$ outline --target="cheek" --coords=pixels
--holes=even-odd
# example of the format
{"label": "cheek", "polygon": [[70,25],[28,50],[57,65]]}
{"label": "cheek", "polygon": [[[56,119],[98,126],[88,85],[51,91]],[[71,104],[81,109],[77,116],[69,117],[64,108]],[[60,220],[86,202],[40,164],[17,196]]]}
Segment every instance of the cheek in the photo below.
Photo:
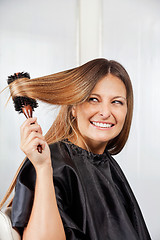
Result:
{"label": "cheek", "polygon": [[90,117],[94,114],[95,110],[95,108],[90,106],[86,103],[83,104],[76,107],[78,108],[76,110],[77,118],[81,118],[85,119]]}
{"label": "cheek", "polygon": [[126,118],[127,112],[127,108],[123,108],[125,109],[122,109],[116,112],[115,114],[117,121],[118,122],[122,124],[124,123]]}
{"label": "cheek", "polygon": [[120,117],[122,119],[120,119],[122,123],[124,123],[126,118],[127,113],[127,109],[124,109],[123,113],[122,111]]}

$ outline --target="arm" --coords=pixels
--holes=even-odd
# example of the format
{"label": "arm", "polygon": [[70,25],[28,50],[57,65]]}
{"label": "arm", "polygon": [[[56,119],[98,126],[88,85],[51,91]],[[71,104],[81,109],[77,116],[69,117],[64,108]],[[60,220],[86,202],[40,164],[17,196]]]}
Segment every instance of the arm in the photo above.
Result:
{"label": "arm", "polygon": [[[48,146],[42,134],[41,127],[37,124],[36,119],[27,119],[21,128],[21,149],[23,150],[34,166],[36,171],[36,178],[35,193],[33,205],[30,218],[27,226],[24,231],[22,240],[41,240],[45,239],[50,240],[64,240],[66,239],[62,222],[57,205],[53,181],[53,172],[51,164],[50,151]],[[36,146],[40,144],[42,147],[42,153],[39,153]]]}

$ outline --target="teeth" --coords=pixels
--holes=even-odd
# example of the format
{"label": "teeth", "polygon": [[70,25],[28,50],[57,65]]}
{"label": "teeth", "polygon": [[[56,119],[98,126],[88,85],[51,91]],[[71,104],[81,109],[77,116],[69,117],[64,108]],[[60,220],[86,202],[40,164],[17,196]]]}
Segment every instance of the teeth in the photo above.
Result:
{"label": "teeth", "polygon": [[104,123],[96,122],[92,122],[93,125],[104,128],[108,128],[112,127],[112,124]]}

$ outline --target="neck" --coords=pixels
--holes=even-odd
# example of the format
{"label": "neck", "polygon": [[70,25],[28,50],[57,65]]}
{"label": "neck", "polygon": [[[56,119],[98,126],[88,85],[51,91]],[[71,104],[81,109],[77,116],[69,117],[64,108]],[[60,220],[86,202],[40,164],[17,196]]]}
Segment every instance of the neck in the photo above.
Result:
{"label": "neck", "polygon": [[78,139],[77,137],[73,137],[69,139],[68,140],[74,144],[88,151],[90,151],[96,154],[103,154],[107,144],[105,141],[105,143],[101,142],[99,143],[95,143],[89,140],[87,140],[87,141],[82,138],[83,137],[78,136]]}

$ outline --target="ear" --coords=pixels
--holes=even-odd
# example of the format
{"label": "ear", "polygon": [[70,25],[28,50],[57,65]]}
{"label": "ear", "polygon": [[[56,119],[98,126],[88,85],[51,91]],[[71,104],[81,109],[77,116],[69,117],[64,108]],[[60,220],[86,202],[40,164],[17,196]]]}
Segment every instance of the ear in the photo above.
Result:
{"label": "ear", "polygon": [[76,117],[76,106],[73,106],[72,109],[72,113],[73,117],[77,118]]}

